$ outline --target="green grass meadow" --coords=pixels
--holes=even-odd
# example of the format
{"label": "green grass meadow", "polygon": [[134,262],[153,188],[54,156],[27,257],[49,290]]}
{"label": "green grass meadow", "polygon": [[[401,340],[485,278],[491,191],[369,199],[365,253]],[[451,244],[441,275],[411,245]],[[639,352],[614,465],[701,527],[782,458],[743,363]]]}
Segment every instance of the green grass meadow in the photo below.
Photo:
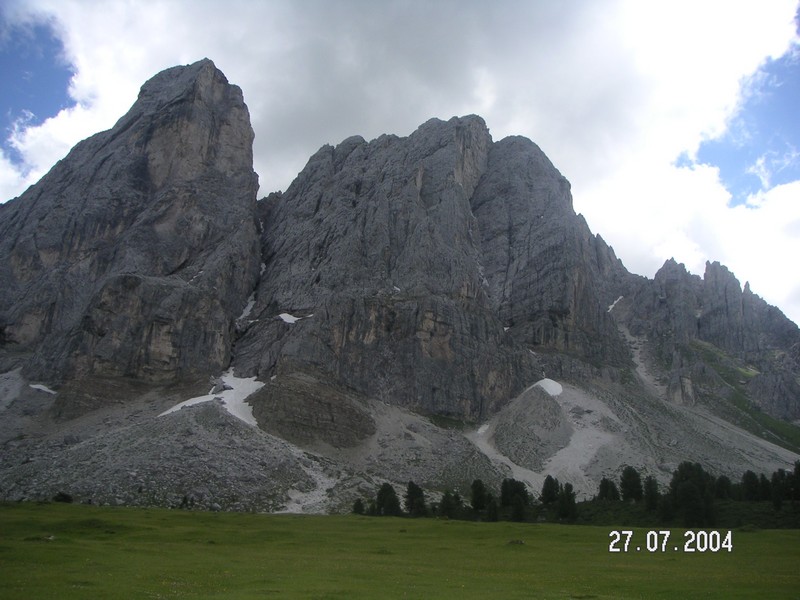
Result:
{"label": "green grass meadow", "polygon": [[[329,599],[382,598],[503,598],[581,599],[658,598],[800,598],[800,530],[733,531],[733,553],[646,552],[608,553],[610,527],[476,522],[346,516],[305,516],[214,513],[51,504],[0,505],[0,599],[232,598],[239,599],[288,598]],[[646,530],[636,528],[633,541],[644,547]],[[671,539],[682,543],[683,532],[674,529]]]}

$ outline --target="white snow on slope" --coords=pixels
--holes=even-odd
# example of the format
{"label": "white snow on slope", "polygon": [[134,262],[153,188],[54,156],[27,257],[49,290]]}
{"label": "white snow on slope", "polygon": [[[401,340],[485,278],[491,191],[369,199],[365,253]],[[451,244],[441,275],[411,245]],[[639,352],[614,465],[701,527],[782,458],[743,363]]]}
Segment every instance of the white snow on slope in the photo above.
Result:
{"label": "white snow on slope", "polygon": [[246,378],[234,377],[232,368],[220,377],[225,385],[232,387],[217,394],[209,394],[184,401],[162,413],[158,416],[163,416],[187,407],[219,398],[228,412],[249,425],[258,426],[252,411],[252,407],[246,403],[246,399],[266,384],[256,381],[256,377]]}
{"label": "white snow on slope", "polygon": [[42,384],[29,384],[29,387],[33,389],[45,392],[49,394],[55,395],[58,393],[57,392],[53,390]]}
{"label": "white snow on slope", "polygon": [[623,298],[623,296],[620,296],[608,307],[607,312],[610,313],[619,301],[620,302]]}
{"label": "white snow on slope", "polygon": [[564,482],[572,483],[579,498],[589,498],[596,489],[596,482],[586,475],[589,467],[597,458],[601,450],[615,447],[622,441],[609,428],[609,424],[614,429],[621,428],[622,424],[616,414],[603,402],[586,391],[571,385],[563,386],[552,379],[542,379],[531,387],[540,387],[556,399],[572,429],[572,434],[566,446],[544,459],[540,470],[534,470],[516,463],[494,445],[494,429],[497,423],[497,416],[482,425],[475,431],[464,434],[481,452],[496,464],[507,467],[515,479],[525,482],[534,494],[538,494],[545,478],[549,474]]}
{"label": "white snow on slope", "polygon": [[539,387],[543,389],[548,394],[553,397],[559,396],[563,392],[563,388],[561,384],[549,378],[545,378],[535,383],[532,387]]}
{"label": "white snow on slope", "polygon": [[297,317],[288,313],[280,313],[282,314],[278,315],[280,319],[282,319],[285,323],[292,324],[296,323],[299,320],[303,318],[304,317]]}

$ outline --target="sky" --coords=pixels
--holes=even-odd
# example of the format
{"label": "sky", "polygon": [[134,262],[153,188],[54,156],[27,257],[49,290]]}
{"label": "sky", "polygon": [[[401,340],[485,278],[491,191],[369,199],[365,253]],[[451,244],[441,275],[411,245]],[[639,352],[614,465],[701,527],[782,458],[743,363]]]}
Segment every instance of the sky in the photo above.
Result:
{"label": "sky", "polygon": [[15,197],[40,178],[81,139],[112,126],[134,102],[141,84],[161,69],[210,57],[232,82],[242,87],[255,133],[254,160],[263,195],[287,187],[318,147],[358,134],[370,140],[384,133],[407,135],[431,117],[478,114],[485,118],[494,139],[521,134],[536,142],[571,183],[575,209],[611,245],[630,271],[651,277],[671,257],[702,277],[707,260],[724,263],[751,289],[800,323],[800,73],[797,0],[674,0],[668,3],[633,0],[412,0],[400,1],[352,0],[140,0],[3,0],[0,4],[0,128],[0,202]]}

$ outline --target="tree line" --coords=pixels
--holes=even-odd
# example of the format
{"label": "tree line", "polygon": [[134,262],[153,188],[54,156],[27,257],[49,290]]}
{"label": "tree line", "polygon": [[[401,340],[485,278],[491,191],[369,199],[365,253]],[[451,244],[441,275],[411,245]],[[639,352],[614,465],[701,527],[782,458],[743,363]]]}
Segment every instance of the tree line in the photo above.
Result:
{"label": "tree line", "polygon": [[472,481],[467,499],[456,490],[446,490],[438,501],[429,501],[421,487],[412,481],[408,482],[402,500],[389,482],[380,486],[374,499],[367,501],[358,498],[353,505],[353,513],[377,516],[439,517],[490,521],[507,520],[517,521],[550,520],[573,522],[578,517],[581,505],[611,505],[620,504],[638,507],[656,516],[661,522],[689,527],[712,527],[717,525],[717,501],[748,502],[770,502],[774,511],[781,511],[788,501],[795,511],[800,503],[800,461],[796,462],[793,470],[777,469],[770,477],[747,470],[736,483],[726,476],[713,476],[699,464],[686,461],[680,464],[673,473],[669,484],[663,491],[653,476],[642,477],[633,466],[623,467],[618,483],[605,477],[601,480],[595,497],[586,503],[577,503],[574,488],[570,483],[562,483],[549,474],[545,479],[538,497],[534,497],[523,482],[510,478],[504,479],[499,490],[491,490],[480,478]]}

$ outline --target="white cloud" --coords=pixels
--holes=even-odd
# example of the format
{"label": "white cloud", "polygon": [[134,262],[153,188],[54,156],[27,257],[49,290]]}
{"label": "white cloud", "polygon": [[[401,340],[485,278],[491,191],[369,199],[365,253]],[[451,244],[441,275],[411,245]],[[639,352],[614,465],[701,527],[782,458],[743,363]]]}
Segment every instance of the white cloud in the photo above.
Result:
{"label": "white cloud", "polygon": [[[680,168],[672,164],[682,152],[692,158],[701,142],[735,127],[737,106],[753,89],[759,64],[784,53],[793,41],[796,0],[699,2],[684,0],[662,3],[619,0],[560,3],[458,1],[386,3],[346,1],[269,2],[152,0],[144,10],[140,3],[63,0],[30,0],[14,5],[21,14],[51,20],[63,40],[68,60],[76,68],[69,95],[79,104],[19,136],[15,143],[35,174],[42,172],[79,139],[111,126],[133,102],[140,85],[160,69],[210,56],[232,82],[242,86],[256,133],[254,152],[263,192],[286,188],[311,154],[323,143],[335,143],[354,133],[371,138],[383,133],[407,134],[428,118],[475,112],[485,117],[495,139],[518,133],[534,139],[572,183],[576,207],[616,250],[630,269],[650,276],[670,255],[701,274],[706,259],[722,261],[760,293],[800,320],[800,305],[783,289],[799,283],[762,265],[782,263],[796,242],[796,232],[771,229],[778,214],[786,217],[791,209],[779,187],[757,199],[758,208],[728,208],[729,197],[713,167]],[[0,160],[0,192],[30,183]],[[746,225],[747,240],[759,240],[748,252],[742,251]]]}
{"label": "white cloud", "polygon": [[793,170],[800,162],[800,154],[795,147],[790,144],[786,144],[784,150],[780,152],[776,150],[770,150],[759,156],[753,164],[748,167],[746,172],[755,175],[760,181],[762,190],[770,190],[773,186],[773,177],[787,170]]}
{"label": "white cloud", "polygon": [[0,197],[8,199],[12,198],[18,195],[24,188],[22,181],[23,177],[14,163],[6,156],[4,152],[0,151]]}

